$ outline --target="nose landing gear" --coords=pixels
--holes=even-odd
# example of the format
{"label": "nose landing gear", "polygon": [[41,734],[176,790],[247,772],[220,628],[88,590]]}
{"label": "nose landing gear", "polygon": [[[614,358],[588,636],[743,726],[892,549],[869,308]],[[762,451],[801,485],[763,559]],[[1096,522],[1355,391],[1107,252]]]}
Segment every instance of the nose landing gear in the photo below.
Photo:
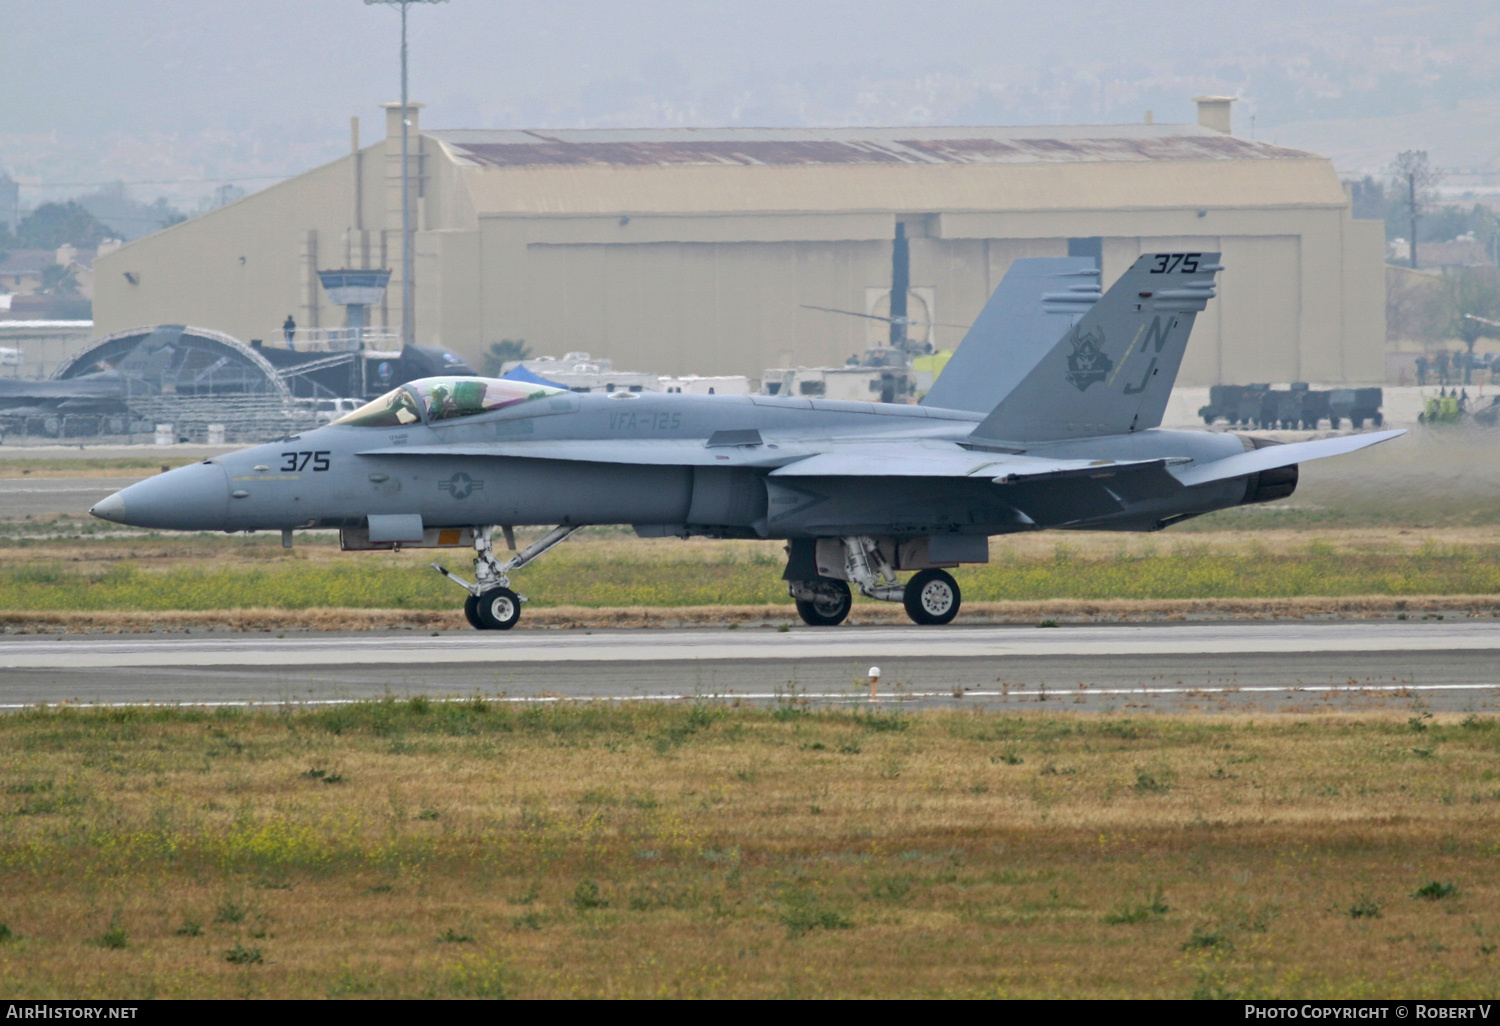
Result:
{"label": "nose landing gear", "polygon": [[481,630],[506,630],[513,626],[520,618],[522,597],[507,587],[499,586],[486,591],[481,595],[471,594],[465,598],[464,610],[470,625]]}
{"label": "nose landing gear", "polygon": [[[472,626],[481,630],[508,630],[518,622],[525,597],[510,589],[508,574],[528,564],[578,530],[579,525],[561,525],[528,547],[502,563],[495,556],[493,549],[493,526],[476,528],[474,534],[474,582],[469,582],[436,563],[431,564],[434,569],[469,591],[464,606],[465,617]],[[503,527],[503,531],[513,550],[514,544],[510,527]]]}

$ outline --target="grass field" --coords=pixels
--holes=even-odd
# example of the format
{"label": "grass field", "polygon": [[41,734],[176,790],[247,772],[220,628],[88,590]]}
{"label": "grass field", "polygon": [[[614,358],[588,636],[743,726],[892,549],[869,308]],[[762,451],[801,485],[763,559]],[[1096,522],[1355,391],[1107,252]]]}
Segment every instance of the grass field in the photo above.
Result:
{"label": "grass field", "polygon": [[771,710],[649,705],[495,706],[415,700],[283,713],[147,710],[34,712],[0,718],[0,991],[5,997],[334,996],[935,996],[1488,997],[1500,986],[1499,725],[1492,719],[1425,715],[1182,718]]}
{"label": "grass field", "polygon": [[[1110,600],[1472,595],[1500,594],[1500,540],[1489,527],[1403,533],[1388,530],[1204,532],[1180,535],[1104,535],[1051,532],[994,539],[991,563],[956,570],[966,601]],[[285,552],[274,535],[38,539],[22,533],[0,539],[0,609],[73,611],[355,608],[453,610],[461,592],[426,566],[434,557],[467,574],[465,550],[394,553],[341,553],[327,536]],[[616,531],[589,531],[515,575],[515,585],[532,599],[533,607],[657,607],[790,605],[780,574],[785,559],[780,542],[639,540]]]}
{"label": "grass field", "polygon": [[129,457],[25,458],[0,458],[0,479],[21,478],[47,479],[70,478],[106,478],[110,477],[137,478],[162,472],[163,468],[172,469],[199,461],[195,458],[148,453],[144,455]]}

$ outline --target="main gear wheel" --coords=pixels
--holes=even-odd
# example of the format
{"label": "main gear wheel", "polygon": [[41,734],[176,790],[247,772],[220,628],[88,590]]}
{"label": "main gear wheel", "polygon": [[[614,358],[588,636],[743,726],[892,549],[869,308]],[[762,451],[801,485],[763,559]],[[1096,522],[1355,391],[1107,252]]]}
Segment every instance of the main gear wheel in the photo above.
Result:
{"label": "main gear wheel", "polygon": [[952,621],[958,613],[961,602],[961,592],[955,579],[942,569],[927,569],[917,573],[904,585],[903,604],[911,620],[920,625],[943,625]]}
{"label": "main gear wheel", "polygon": [[800,617],[808,626],[837,626],[847,618],[852,606],[852,595],[847,583],[841,580],[820,577],[817,581],[806,582],[807,589],[814,592],[814,597],[810,599],[796,598],[795,604]]}

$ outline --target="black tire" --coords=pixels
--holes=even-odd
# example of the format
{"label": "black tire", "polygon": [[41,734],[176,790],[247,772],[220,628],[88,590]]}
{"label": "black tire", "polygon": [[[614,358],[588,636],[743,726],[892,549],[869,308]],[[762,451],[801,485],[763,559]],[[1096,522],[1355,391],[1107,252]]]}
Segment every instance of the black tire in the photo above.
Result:
{"label": "black tire", "polygon": [[476,613],[481,623],[481,629],[498,630],[509,630],[520,619],[521,607],[519,596],[508,588],[500,587],[485,591],[476,601]]}
{"label": "black tire", "polygon": [[903,594],[903,605],[912,621],[920,625],[944,625],[955,619],[961,604],[961,592],[955,579],[942,569],[927,569],[917,573],[906,583]]}
{"label": "black tire", "polygon": [[852,606],[852,596],[846,581],[828,578],[821,578],[814,582],[806,582],[825,593],[815,600],[796,599],[795,603],[799,616],[808,626],[837,626],[847,618]]}
{"label": "black tire", "polygon": [[464,612],[467,620],[474,629],[481,630],[487,629],[479,616],[478,609],[479,598],[471,594],[466,597],[464,604]]}

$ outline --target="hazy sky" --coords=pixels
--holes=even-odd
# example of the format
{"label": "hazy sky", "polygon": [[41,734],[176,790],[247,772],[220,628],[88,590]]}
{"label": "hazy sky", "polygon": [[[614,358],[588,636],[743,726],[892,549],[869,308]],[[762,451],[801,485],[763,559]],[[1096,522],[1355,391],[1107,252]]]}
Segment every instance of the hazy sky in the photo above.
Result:
{"label": "hazy sky", "polygon": [[[1132,0],[1031,0],[1022,4],[965,0],[634,0],[455,0],[412,8],[412,95],[429,105],[423,120],[430,127],[1018,123],[1138,120],[1147,108],[1163,121],[1192,119],[1189,96],[1209,90],[1240,94],[1238,132],[1255,112],[1259,133],[1310,121],[1377,118],[1500,102],[1500,4],[1475,0],[1395,3],[1384,0],[1268,0],[1187,6]],[[393,9],[352,0],[53,0],[6,5],[4,59],[0,63],[0,167],[31,184],[100,180],[157,181],[295,173],[344,149],[349,115],[361,115],[369,139],[380,131],[377,104],[397,97],[398,16]],[[140,196],[182,190],[146,186]]]}

